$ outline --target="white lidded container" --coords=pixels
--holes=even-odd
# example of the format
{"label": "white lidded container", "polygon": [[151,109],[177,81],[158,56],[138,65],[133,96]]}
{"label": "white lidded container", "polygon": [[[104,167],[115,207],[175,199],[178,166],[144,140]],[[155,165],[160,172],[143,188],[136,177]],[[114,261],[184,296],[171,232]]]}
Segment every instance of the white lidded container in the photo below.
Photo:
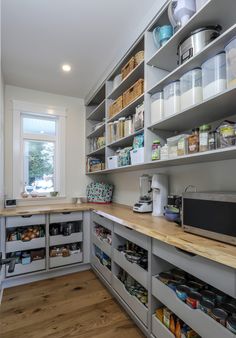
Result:
{"label": "white lidded container", "polygon": [[202,72],[201,68],[196,68],[184,74],[180,79],[181,102],[181,110],[184,110],[193,105],[201,103],[203,99],[202,88]]}
{"label": "white lidded container", "polygon": [[226,54],[226,60],[227,78],[227,87],[230,88],[236,87],[236,35],[227,45],[225,48]]}
{"label": "white lidded container", "polygon": [[152,102],[151,105],[151,124],[154,124],[158,122],[164,118],[164,96],[162,91],[155,94],[151,97]]}
{"label": "white lidded container", "polygon": [[107,157],[107,168],[109,169],[113,169],[118,168],[118,156],[116,155],[114,156]]}
{"label": "white lidded container", "polygon": [[203,94],[203,98],[204,100],[209,98],[222,92],[226,89],[226,57],[225,52],[221,52],[208,60],[202,64],[202,76]]}
{"label": "white lidded container", "polygon": [[164,118],[167,118],[175,114],[178,114],[180,111],[180,81],[175,81],[171,83],[164,87],[163,91],[164,93]]}

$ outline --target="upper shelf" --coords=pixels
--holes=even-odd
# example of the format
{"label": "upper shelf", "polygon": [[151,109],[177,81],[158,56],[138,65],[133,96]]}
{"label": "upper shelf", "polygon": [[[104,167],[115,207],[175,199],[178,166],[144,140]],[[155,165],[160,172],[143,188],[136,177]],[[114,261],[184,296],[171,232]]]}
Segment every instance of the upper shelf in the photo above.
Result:
{"label": "upper shelf", "polygon": [[114,148],[123,147],[127,146],[132,145],[134,137],[135,136],[142,133],[144,130],[145,129],[141,129],[133,133],[132,134],[125,137],[119,139],[109,144],[108,143],[108,147]]}
{"label": "upper shelf", "polygon": [[88,135],[87,134],[87,138],[91,138],[95,137],[100,136],[103,134],[104,134],[105,130],[105,123],[103,124]]}
{"label": "upper shelf", "polygon": [[104,100],[99,104],[101,105],[99,105],[88,115],[87,120],[102,121],[102,120],[105,116],[105,111],[106,107],[105,106],[106,100]]}
{"label": "upper shelf", "polygon": [[105,156],[105,151],[106,147],[104,146],[87,154],[87,156],[94,156],[101,155]]}
{"label": "upper shelf", "polygon": [[174,81],[179,80],[182,75],[191,70],[198,67],[201,67],[204,62],[208,59],[223,51],[226,45],[236,34],[236,24],[229,29],[221,35],[215,40],[204,48],[200,53],[193,57],[170,73],[150,89],[147,93],[153,94],[157,92],[162,90],[164,86]]}
{"label": "upper shelf", "polygon": [[158,50],[155,53],[148,62],[148,65],[154,66],[172,72],[177,66],[177,48],[180,42],[192,31],[201,27],[220,24],[223,28],[223,32],[235,23],[236,0],[227,0],[226,2],[221,0],[209,0],[188,22],[185,26],[178,30],[168,42]]}
{"label": "upper shelf", "polygon": [[138,65],[137,65],[129,75],[124,79],[123,80],[118,87],[113,90],[108,96],[108,99],[112,99],[114,100],[118,98],[121,95],[137,81],[141,78],[144,78],[144,61],[143,61]]}

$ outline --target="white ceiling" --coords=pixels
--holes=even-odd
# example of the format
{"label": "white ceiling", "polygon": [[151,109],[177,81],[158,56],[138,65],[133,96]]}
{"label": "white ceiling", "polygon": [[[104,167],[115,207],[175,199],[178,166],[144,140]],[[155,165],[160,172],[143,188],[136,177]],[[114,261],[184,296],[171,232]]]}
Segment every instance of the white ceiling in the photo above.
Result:
{"label": "white ceiling", "polygon": [[[2,0],[2,57],[3,71],[5,83],[13,85],[65,95],[80,97],[85,97],[113,61],[117,51],[122,50],[122,41],[136,29],[157,0],[19,0]],[[70,74],[62,73],[60,68],[62,63],[71,63],[73,70]]]}

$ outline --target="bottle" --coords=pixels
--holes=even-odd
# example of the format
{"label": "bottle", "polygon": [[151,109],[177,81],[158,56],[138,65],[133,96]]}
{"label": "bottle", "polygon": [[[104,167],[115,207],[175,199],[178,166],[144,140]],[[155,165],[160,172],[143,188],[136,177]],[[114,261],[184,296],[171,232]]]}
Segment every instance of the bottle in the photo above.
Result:
{"label": "bottle", "polygon": [[161,145],[159,140],[155,140],[154,142],[153,140],[152,149],[152,161],[159,160],[160,160],[160,155]]}
{"label": "bottle", "polygon": [[177,321],[175,331],[175,337],[177,338],[181,338],[181,324],[179,319],[177,319]]}
{"label": "bottle", "polygon": [[189,154],[196,153],[199,151],[199,129],[197,128],[192,130],[192,136],[191,134],[188,138],[188,152]]}
{"label": "bottle", "polygon": [[169,328],[172,333],[175,334],[175,321],[174,316],[172,313],[170,320],[170,327]]}
{"label": "bottle", "polygon": [[202,125],[199,130],[199,151],[201,152],[208,151],[209,149],[209,133],[211,129],[211,126],[207,124],[203,125]]}

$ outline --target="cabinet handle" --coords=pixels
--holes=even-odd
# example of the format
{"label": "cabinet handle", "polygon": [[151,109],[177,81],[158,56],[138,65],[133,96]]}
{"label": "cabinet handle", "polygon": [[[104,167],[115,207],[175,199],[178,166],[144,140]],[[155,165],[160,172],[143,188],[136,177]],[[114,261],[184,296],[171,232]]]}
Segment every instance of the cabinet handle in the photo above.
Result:
{"label": "cabinet handle", "polygon": [[71,212],[62,212],[63,215],[67,215],[72,213]]}
{"label": "cabinet handle", "polygon": [[25,218],[29,218],[33,216],[31,215],[23,215],[20,217]]}
{"label": "cabinet handle", "polygon": [[135,230],[126,226],[123,227],[126,228],[128,230],[132,231]]}
{"label": "cabinet handle", "polygon": [[189,257],[193,257],[198,256],[196,254],[189,252],[179,248],[175,247],[175,248],[178,252],[182,253],[187,256]]}

